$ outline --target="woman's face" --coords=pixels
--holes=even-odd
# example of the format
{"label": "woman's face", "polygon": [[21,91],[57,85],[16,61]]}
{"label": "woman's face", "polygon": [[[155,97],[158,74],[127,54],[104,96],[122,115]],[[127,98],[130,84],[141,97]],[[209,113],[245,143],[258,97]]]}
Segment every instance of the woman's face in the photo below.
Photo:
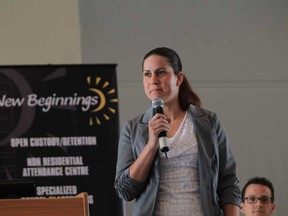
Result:
{"label": "woman's face", "polygon": [[177,76],[174,74],[173,69],[169,64],[166,58],[158,55],[152,55],[144,60],[143,67],[143,83],[146,96],[151,100],[157,98],[161,98],[167,103],[174,101],[178,101],[178,95],[179,87],[183,79],[183,75],[180,71]]}

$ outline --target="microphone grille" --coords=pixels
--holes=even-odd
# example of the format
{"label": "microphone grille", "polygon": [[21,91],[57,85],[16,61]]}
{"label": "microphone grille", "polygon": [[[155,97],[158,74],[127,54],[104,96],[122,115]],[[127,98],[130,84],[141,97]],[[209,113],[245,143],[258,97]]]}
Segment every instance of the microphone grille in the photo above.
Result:
{"label": "microphone grille", "polygon": [[163,107],[164,106],[164,102],[162,98],[156,98],[152,100],[152,108],[155,108],[161,106],[159,107]]}

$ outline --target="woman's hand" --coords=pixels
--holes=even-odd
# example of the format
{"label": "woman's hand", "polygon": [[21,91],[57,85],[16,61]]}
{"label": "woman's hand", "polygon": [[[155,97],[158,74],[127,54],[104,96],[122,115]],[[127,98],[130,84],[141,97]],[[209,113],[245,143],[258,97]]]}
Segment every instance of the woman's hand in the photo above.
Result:
{"label": "woman's hand", "polygon": [[164,131],[168,132],[170,129],[169,123],[167,117],[163,114],[157,113],[151,118],[148,124],[149,132],[149,136],[148,145],[151,145],[151,147],[158,148],[159,144],[159,134]]}
{"label": "woman's hand", "polygon": [[155,157],[155,153],[156,153],[159,146],[159,133],[163,131],[167,131],[166,132],[170,130],[169,123],[166,116],[164,114],[156,113],[150,120],[148,124],[149,132],[149,137],[148,142],[136,160],[130,167],[129,172],[132,179],[142,182],[146,181],[149,175],[151,166],[153,162]]}

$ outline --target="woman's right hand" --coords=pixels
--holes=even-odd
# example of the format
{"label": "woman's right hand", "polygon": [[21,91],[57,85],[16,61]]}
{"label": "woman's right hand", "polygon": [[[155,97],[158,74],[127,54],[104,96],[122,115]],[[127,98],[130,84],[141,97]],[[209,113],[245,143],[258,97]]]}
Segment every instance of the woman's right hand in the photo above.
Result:
{"label": "woman's right hand", "polygon": [[159,144],[159,134],[164,131],[168,132],[170,129],[169,123],[166,116],[164,114],[158,113],[152,117],[148,123],[149,133],[149,138],[148,145],[152,145],[154,148],[158,148]]}

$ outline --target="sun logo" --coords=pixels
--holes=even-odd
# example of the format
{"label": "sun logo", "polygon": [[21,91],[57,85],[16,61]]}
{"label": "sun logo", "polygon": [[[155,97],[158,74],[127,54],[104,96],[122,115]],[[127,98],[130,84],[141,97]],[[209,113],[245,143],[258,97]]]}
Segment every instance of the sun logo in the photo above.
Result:
{"label": "sun logo", "polygon": [[97,77],[95,78],[95,82],[93,82],[91,77],[89,75],[87,78],[87,83],[94,86],[95,84],[95,87],[93,87],[89,88],[89,91],[98,96],[99,100],[98,106],[91,110],[90,112],[96,115],[90,117],[89,122],[89,126],[93,126],[94,124],[101,125],[101,120],[103,119],[107,121],[110,119],[110,114],[115,114],[116,112],[116,108],[114,108],[118,102],[118,99],[113,96],[116,92],[115,88],[111,88],[110,83],[107,81],[102,81],[101,77]]}

